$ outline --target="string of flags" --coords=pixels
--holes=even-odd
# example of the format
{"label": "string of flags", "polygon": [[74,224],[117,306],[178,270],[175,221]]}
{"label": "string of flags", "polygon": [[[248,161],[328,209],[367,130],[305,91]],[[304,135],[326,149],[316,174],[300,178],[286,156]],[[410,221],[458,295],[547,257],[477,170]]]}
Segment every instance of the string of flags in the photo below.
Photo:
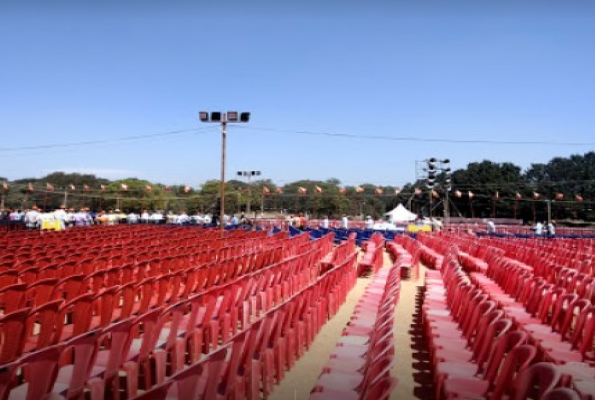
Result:
{"label": "string of flags", "polygon": [[[531,195],[525,196],[519,192],[514,193],[514,200],[519,201],[524,199],[537,201],[541,199],[555,201],[568,201],[583,202],[585,198],[580,194],[569,195],[561,192],[552,193],[551,199],[534,190]],[[424,194],[424,190],[415,186],[412,192],[407,193],[398,188],[392,189],[376,187],[373,193],[376,195],[407,195],[420,196]],[[460,199],[466,196],[470,202],[476,197],[476,193],[470,190],[465,193],[457,189],[452,191],[452,197]],[[337,189],[340,194],[346,195],[351,191],[361,195],[367,191],[361,186],[357,186],[350,189],[343,187]],[[56,191],[56,187],[47,181],[45,187],[45,192],[51,193]],[[327,191],[316,184],[312,193],[317,194],[322,194]],[[494,193],[489,195],[494,201],[500,201],[502,198],[498,190]],[[148,193],[154,193],[154,186],[147,183],[144,187],[144,191]],[[126,193],[130,190],[129,185],[121,182],[119,190]],[[308,189],[301,186],[297,188],[297,194],[302,195],[308,194]],[[435,198],[440,198],[441,194],[435,189],[429,190],[429,195]],[[2,191],[7,192],[11,189],[11,185],[6,181],[2,183]],[[75,192],[77,188],[75,184],[70,184],[62,189],[68,191]],[[84,192],[94,191],[87,183],[78,188]],[[268,196],[272,193],[271,189],[263,185],[262,190],[263,195]],[[186,185],[182,187],[182,191],[187,194],[193,191],[191,186]],[[33,192],[36,190],[33,183],[28,183],[26,187],[28,192]],[[278,187],[273,192],[280,195],[285,193],[284,188]],[[167,185],[157,185],[167,192],[171,192],[171,187]],[[106,184],[99,184],[99,191],[104,192],[108,189]],[[112,188],[112,192],[117,191]],[[485,195],[479,197],[486,197]]]}

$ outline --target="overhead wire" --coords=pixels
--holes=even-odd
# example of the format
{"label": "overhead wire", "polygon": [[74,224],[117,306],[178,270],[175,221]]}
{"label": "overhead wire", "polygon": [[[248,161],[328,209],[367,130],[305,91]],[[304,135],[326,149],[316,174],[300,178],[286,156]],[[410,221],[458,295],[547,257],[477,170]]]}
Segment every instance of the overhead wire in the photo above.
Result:
{"label": "overhead wire", "polygon": [[236,127],[247,130],[292,133],[341,138],[378,140],[422,142],[455,143],[478,144],[524,145],[553,145],[576,146],[594,146],[595,142],[565,142],[543,141],[511,141],[501,140],[479,139],[458,139],[436,138],[427,138],[404,136],[370,135],[349,134],[345,133],[321,132],[302,130],[281,129],[279,128],[261,127],[250,125],[239,125]]}
{"label": "overhead wire", "polygon": [[76,142],[58,143],[38,145],[7,148],[0,148],[0,152],[24,151],[35,150],[43,150],[59,148],[65,148],[82,146],[106,144],[127,141],[141,140],[190,133],[201,133],[211,131],[217,127],[210,126],[209,127],[178,130],[157,133],[131,136],[110,139],[87,141]]}

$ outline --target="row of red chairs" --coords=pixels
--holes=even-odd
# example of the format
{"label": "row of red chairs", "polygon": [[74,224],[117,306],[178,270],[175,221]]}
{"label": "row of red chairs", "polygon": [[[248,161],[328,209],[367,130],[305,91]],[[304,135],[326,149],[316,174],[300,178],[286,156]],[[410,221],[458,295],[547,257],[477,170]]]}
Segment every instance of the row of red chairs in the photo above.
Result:
{"label": "row of red chairs", "polygon": [[141,237],[123,245],[112,239],[100,246],[94,241],[89,242],[74,238],[68,241],[56,243],[45,243],[41,236],[39,242],[49,246],[36,248],[26,243],[14,244],[9,251],[0,256],[0,270],[13,269],[22,269],[36,265],[43,267],[52,263],[60,264],[71,260],[92,262],[99,262],[104,258],[111,260],[124,257],[138,261],[146,261],[156,257],[165,257],[171,254],[178,256],[182,254],[194,255],[199,252],[210,250],[209,258],[213,258],[212,251],[217,251],[216,258],[227,258],[243,254],[250,250],[258,250],[268,245],[283,244],[284,249],[289,244],[296,244],[306,242],[303,238],[292,240],[287,239],[287,235],[283,233],[268,237],[262,236],[260,232],[245,232],[253,236],[241,238],[211,238],[203,239],[196,234],[202,232],[191,230],[190,237],[183,240],[170,234],[169,230],[162,228],[160,233],[162,243],[156,244],[152,242],[144,243]]}
{"label": "row of red chairs", "polygon": [[400,262],[398,258],[391,268],[381,269],[368,286],[364,294],[357,304],[349,324],[344,330],[328,362],[314,387],[309,399],[314,400],[334,399],[377,400],[387,400],[398,382],[389,374],[393,366],[394,346],[393,332],[394,310],[400,294]]}
{"label": "row of red chairs", "polygon": [[[314,250],[309,253],[310,257],[295,257],[297,262],[292,265],[282,264],[269,268],[284,274],[282,278],[272,278],[268,276],[256,281],[255,276],[243,277],[239,281],[215,288],[169,306],[159,306],[139,316],[126,318],[135,326],[143,325],[139,328],[130,330],[130,351],[124,351],[119,353],[129,354],[129,358],[118,364],[118,369],[126,370],[128,393],[135,393],[138,374],[146,387],[151,387],[153,383],[163,381],[164,375],[178,372],[186,359],[193,360],[199,359],[202,352],[207,352],[226,342],[240,328],[245,328],[255,316],[263,315],[278,304],[283,304],[283,298],[294,295],[296,291],[308,286],[316,275],[309,271],[318,268]],[[30,353],[15,362],[14,368],[9,368],[12,377],[17,376],[21,379],[28,379],[27,374],[18,373],[22,370],[23,360],[30,363],[32,355],[42,353],[47,349],[70,348],[82,337],[94,336],[87,332],[64,342]],[[79,357],[75,349],[72,371],[88,371],[86,364],[88,357]],[[350,266],[341,268],[342,273],[346,275],[353,270],[353,261]],[[330,271],[323,283],[338,275],[335,271]],[[318,304],[316,308],[319,316],[325,308]],[[69,384],[70,392],[81,385]],[[346,290],[332,289],[346,296]],[[97,352],[101,342],[96,341],[94,346]],[[28,388],[18,385],[16,391]],[[99,332],[108,327],[94,330],[90,332]],[[94,376],[90,375],[85,379],[86,383]],[[10,378],[7,382],[14,383],[15,379]],[[261,270],[254,273],[265,275]],[[68,394],[67,398],[77,398]],[[327,300],[328,293],[323,296]]]}
{"label": "row of red chairs", "polygon": [[[304,353],[324,323],[335,314],[339,306],[345,299],[349,289],[353,284],[354,275],[355,254],[340,265],[323,275],[316,281],[283,303],[270,310],[246,330],[239,333],[221,347],[187,368],[172,375],[165,380],[134,398],[138,400],[176,398],[181,400],[226,398],[258,400],[262,395],[265,399],[272,392],[274,385],[282,380],[286,370],[291,368]],[[218,365],[211,365],[213,357]],[[204,375],[207,366],[211,367]]]}
{"label": "row of red chairs", "polygon": [[[321,261],[321,271],[325,271],[329,270],[333,268],[337,265],[343,262],[345,259],[356,251],[356,233],[351,233],[346,241],[342,241],[333,251],[328,253]],[[334,237],[334,233],[330,233],[326,236]]]}
{"label": "row of red chairs", "polygon": [[364,242],[362,245],[362,249],[364,253],[362,258],[358,264],[358,276],[362,277],[371,274],[375,274],[383,264],[383,260],[385,240],[383,235],[379,233],[373,233],[369,240]]}
{"label": "row of red chairs", "polygon": [[386,243],[386,249],[392,261],[395,262],[398,257],[401,261],[401,272],[404,277],[412,277],[417,280],[419,275],[419,250],[420,244],[409,236],[403,235],[396,235],[392,241]]}
{"label": "row of red chairs", "polygon": [[[80,284],[86,282],[83,276],[79,276],[83,281],[75,280],[69,281],[70,285],[56,285],[57,281],[49,279],[34,286],[35,291],[31,292],[24,290],[19,301],[18,291],[5,291],[6,297],[0,297],[6,309],[24,305],[29,308],[15,310],[0,319],[0,330],[7,336],[11,336],[18,345],[12,345],[7,341],[0,343],[0,362],[8,362],[19,356],[24,351],[38,348],[39,335],[31,337],[35,327],[44,332],[42,344],[49,345],[65,339],[64,330],[72,334],[79,334],[93,328],[127,316],[143,313],[153,308],[183,300],[217,285],[221,286],[228,282],[234,283],[246,276],[253,285],[255,293],[263,292],[276,285],[276,296],[287,295],[293,290],[310,282],[318,276],[317,263],[321,256],[313,241],[310,251],[265,268],[226,280],[222,278],[217,280],[209,279],[218,269],[217,264],[194,269],[185,274],[179,273],[164,275],[158,278],[148,278],[137,284],[131,283],[121,286],[114,286],[95,292],[79,293],[87,286]],[[266,299],[272,297],[260,294],[260,297]],[[27,346],[25,342],[32,342],[36,345]],[[6,287],[16,289],[17,285]]]}
{"label": "row of red chairs", "polygon": [[[543,397],[560,383],[561,373],[553,363],[537,362],[538,349],[529,343],[530,338],[502,309],[498,309],[498,303],[480,288],[468,282],[468,277],[458,262],[456,249],[445,256],[445,263],[440,271],[427,271],[426,292],[422,309],[425,331],[428,339],[437,398],[486,398],[497,400],[507,397],[514,400]],[[537,386],[537,395],[533,397],[534,386]]]}

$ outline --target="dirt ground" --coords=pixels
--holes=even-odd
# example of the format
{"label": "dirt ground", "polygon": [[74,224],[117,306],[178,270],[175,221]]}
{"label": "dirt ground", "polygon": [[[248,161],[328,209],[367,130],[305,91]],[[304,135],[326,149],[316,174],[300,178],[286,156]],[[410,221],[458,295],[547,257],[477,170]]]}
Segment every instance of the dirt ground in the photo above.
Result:
{"label": "dirt ground", "polygon": [[[417,310],[421,300],[421,288],[423,284],[423,267],[418,280],[406,279],[402,280],[401,295],[395,311],[394,335],[395,345],[395,366],[392,371],[392,375],[398,379],[399,383],[391,396],[391,400],[399,400],[416,398],[427,400],[430,392],[428,385],[427,364],[424,360],[425,353],[417,322],[418,315]],[[270,396],[270,400],[303,400],[307,399],[331,353],[334,349],[336,342],[350,318],[358,301],[371,279],[367,278],[359,278],[356,284],[349,294],[346,302],[335,316],[325,324],[308,351],[286,375],[285,379],[278,385]],[[391,267],[391,260],[385,252],[384,267]]]}

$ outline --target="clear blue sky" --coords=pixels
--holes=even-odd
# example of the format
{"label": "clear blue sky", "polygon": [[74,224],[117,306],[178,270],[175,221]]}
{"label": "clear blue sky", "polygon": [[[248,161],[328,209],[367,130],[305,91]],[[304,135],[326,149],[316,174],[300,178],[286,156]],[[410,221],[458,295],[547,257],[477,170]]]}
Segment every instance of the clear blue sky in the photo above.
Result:
{"label": "clear blue sky", "polygon": [[[176,1],[0,1],[0,175],[12,179],[41,176],[52,171],[90,172],[112,179],[134,176],[164,183],[197,185],[220,176],[220,136],[215,125],[200,124],[196,115],[200,109],[252,111],[251,124],[228,129],[228,178],[234,177],[236,170],[262,170],[263,176],[281,184],[295,180],[338,178],[345,184],[371,183],[398,186],[415,179],[415,161],[431,157],[450,158],[455,169],[486,158],[498,162],[510,161],[524,168],[550,159],[593,150],[595,146],[480,144],[365,139],[370,135],[424,139],[573,142],[595,142],[595,3],[591,1],[503,0],[465,1],[249,1],[224,2]],[[109,141],[93,145],[31,150],[21,147],[93,141]],[[189,129],[209,130],[122,141],[114,139]],[[358,138],[329,137],[288,131],[324,132],[362,136]]]}

